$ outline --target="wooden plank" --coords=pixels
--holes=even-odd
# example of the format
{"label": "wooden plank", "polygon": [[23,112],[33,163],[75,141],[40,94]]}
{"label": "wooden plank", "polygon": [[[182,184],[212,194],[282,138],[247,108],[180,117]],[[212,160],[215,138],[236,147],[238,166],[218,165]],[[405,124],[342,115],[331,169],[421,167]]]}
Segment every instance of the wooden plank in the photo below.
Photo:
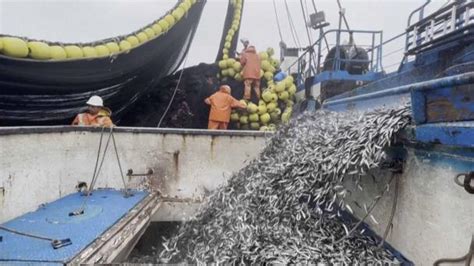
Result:
{"label": "wooden plank", "polygon": [[158,210],[161,204],[157,193],[152,193],[134,208],[117,223],[103,234],[95,241],[70,261],[67,265],[90,264],[106,264],[119,262],[127,257],[137,242],[145,231],[151,220],[152,215]]}

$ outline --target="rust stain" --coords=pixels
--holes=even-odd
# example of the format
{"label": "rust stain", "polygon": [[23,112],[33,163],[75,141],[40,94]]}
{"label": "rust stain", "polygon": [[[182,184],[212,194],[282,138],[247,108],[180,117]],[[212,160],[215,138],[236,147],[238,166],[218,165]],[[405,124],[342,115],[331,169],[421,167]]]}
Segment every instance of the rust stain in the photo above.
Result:
{"label": "rust stain", "polygon": [[173,159],[175,170],[176,176],[180,176],[178,175],[179,171],[179,154],[180,154],[179,150],[178,150],[173,153]]}
{"label": "rust stain", "polygon": [[[474,86],[470,85],[464,85],[462,86],[454,87],[451,91],[451,95],[446,97],[436,97],[427,101],[426,111],[426,115],[427,121],[432,122],[440,122],[445,121],[449,122],[454,121],[469,120],[474,118],[474,112],[471,110],[469,110],[469,105],[473,102],[474,96]],[[458,99],[458,102],[455,100]]]}
{"label": "rust stain", "polygon": [[427,104],[427,121],[433,122],[440,121],[454,121],[458,119],[459,119],[459,113],[458,111],[451,102],[447,99],[437,99],[435,100],[429,101]]}
{"label": "rust stain", "polygon": [[215,136],[211,136],[210,149],[211,160],[212,159],[216,158],[215,157],[214,151],[215,141]]}
{"label": "rust stain", "polygon": [[2,206],[4,205],[5,193],[5,189],[4,187],[0,187],[0,205]]}
{"label": "rust stain", "polygon": [[161,139],[161,145],[163,150],[164,150],[165,144],[165,140],[166,136],[164,133]]}

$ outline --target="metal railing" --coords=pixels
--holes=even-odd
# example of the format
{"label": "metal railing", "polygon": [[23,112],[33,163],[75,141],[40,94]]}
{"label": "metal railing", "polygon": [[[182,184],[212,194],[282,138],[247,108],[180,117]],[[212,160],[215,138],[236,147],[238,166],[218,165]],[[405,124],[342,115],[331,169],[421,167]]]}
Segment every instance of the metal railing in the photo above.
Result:
{"label": "metal railing", "polygon": [[[335,49],[335,53],[332,59],[332,71],[342,71],[342,64],[357,63],[369,63],[368,72],[378,72],[383,71],[382,61],[383,43],[383,31],[356,30],[335,29],[324,32],[313,44],[306,48],[304,53],[300,55],[296,61],[283,70],[288,73],[296,67],[298,75],[298,85],[303,84],[306,78],[322,72],[324,63],[329,59],[322,61],[323,57],[327,57],[329,53],[323,53],[324,40],[330,37],[330,35],[335,34],[336,43],[334,45]],[[344,58],[341,57],[341,47],[346,45],[351,45],[355,47],[363,47],[369,55],[369,59],[367,60]],[[348,40],[356,39],[362,35],[369,35],[370,43],[354,44],[342,44],[342,38],[345,33],[348,36]]]}
{"label": "metal railing", "polygon": [[[474,0],[456,0],[451,3],[443,7],[426,17],[423,16],[423,9],[431,2],[428,1],[421,7],[414,11],[409,17],[407,25],[406,45],[405,50],[406,54],[413,54],[423,49],[430,47],[444,38],[453,34],[461,32],[468,27],[474,25],[474,12],[470,11],[474,8]],[[411,17],[417,12],[421,13],[418,21],[411,25]]]}
{"label": "metal railing", "polygon": [[[305,49],[305,52],[300,55],[297,60],[286,69],[283,70],[289,74],[296,69],[298,74],[298,85],[303,84],[307,77],[313,76],[322,72],[324,63],[328,61],[322,61],[322,57],[327,57],[329,52],[323,55],[323,40],[326,40],[330,34],[335,34],[336,43],[333,45],[336,49],[332,64],[332,71],[340,71],[343,64],[360,62],[369,64],[368,72],[380,72],[384,70],[382,63],[383,58],[389,55],[393,55],[404,50],[404,58],[398,63],[390,66],[400,65],[399,69],[403,64],[407,62],[409,56],[415,54],[421,50],[442,43],[441,40],[456,33],[462,33],[466,28],[474,25],[474,12],[470,11],[474,9],[474,0],[454,0],[433,13],[425,17],[425,9],[432,1],[428,0],[425,3],[410,13],[407,22],[407,27],[406,31],[386,41],[383,41],[383,31],[351,30],[343,30],[340,24],[338,29],[330,30],[320,34],[320,37],[312,44]],[[368,34],[372,35],[372,42],[368,44],[352,44],[356,47],[363,47],[369,55],[369,60],[364,60],[341,58],[341,47],[345,45],[341,43],[341,34],[349,34],[350,38],[358,39],[354,35]],[[405,36],[405,47],[401,46],[401,48],[391,52],[386,55],[382,55],[383,47],[387,44]],[[412,24],[412,20],[414,16],[418,16],[418,20]]]}

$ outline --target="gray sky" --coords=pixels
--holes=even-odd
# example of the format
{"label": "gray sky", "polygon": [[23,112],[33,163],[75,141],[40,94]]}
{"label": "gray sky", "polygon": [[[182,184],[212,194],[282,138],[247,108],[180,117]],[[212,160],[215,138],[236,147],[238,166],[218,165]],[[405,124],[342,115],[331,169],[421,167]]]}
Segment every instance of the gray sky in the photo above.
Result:
{"label": "gray sky", "polygon": [[[75,42],[96,40],[132,32],[159,17],[173,6],[178,0],[29,0],[0,0],[0,33],[56,41]],[[404,31],[406,26],[408,14],[426,0],[341,0],[351,29],[384,30],[384,40]],[[219,43],[228,0],[208,0],[188,58],[188,66],[204,62],[212,62],[215,58]],[[240,35],[248,38],[259,49],[270,47],[278,48],[279,38],[272,0],[246,0],[244,9]],[[307,45],[308,41],[299,0],[287,0],[289,10],[295,24],[301,45]],[[275,0],[284,41],[290,46],[295,46],[290,32],[288,17],[283,0]],[[337,28],[338,14],[336,0],[315,0],[318,9],[326,12],[326,20],[332,25],[328,28]],[[400,51],[383,59],[386,67],[400,61],[402,55]],[[385,48],[384,55],[403,47],[403,40],[400,39]],[[428,12],[434,11],[444,4],[447,0],[435,0],[428,8]],[[311,0],[303,0],[311,12],[313,8]],[[365,44],[366,38],[356,38],[356,42],[361,45]],[[317,38],[315,31],[310,30],[312,40]]]}

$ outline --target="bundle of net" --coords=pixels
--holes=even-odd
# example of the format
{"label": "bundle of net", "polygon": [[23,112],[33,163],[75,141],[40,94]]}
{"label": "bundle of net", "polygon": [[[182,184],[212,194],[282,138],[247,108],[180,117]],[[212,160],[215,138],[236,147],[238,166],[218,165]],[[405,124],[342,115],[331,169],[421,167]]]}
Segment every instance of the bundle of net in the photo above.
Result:
{"label": "bundle of net", "polygon": [[359,230],[349,233],[348,227],[340,218],[346,207],[344,200],[348,191],[342,185],[345,179],[356,182],[371,170],[379,167],[386,157],[385,148],[393,143],[394,135],[410,122],[409,109],[402,107],[398,109],[377,110],[363,113],[339,113],[324,111],[303,114],[278,130],[258,157],[232,176],[226,184],[216,189],[201,207],[196,216],[183,224],[176,235],[164,241],[163,249],[155,258],[156,262],[215,263],[306,263],[378,263],[394,262],[395,258],[388,250],[378,247],[377,241]]}

